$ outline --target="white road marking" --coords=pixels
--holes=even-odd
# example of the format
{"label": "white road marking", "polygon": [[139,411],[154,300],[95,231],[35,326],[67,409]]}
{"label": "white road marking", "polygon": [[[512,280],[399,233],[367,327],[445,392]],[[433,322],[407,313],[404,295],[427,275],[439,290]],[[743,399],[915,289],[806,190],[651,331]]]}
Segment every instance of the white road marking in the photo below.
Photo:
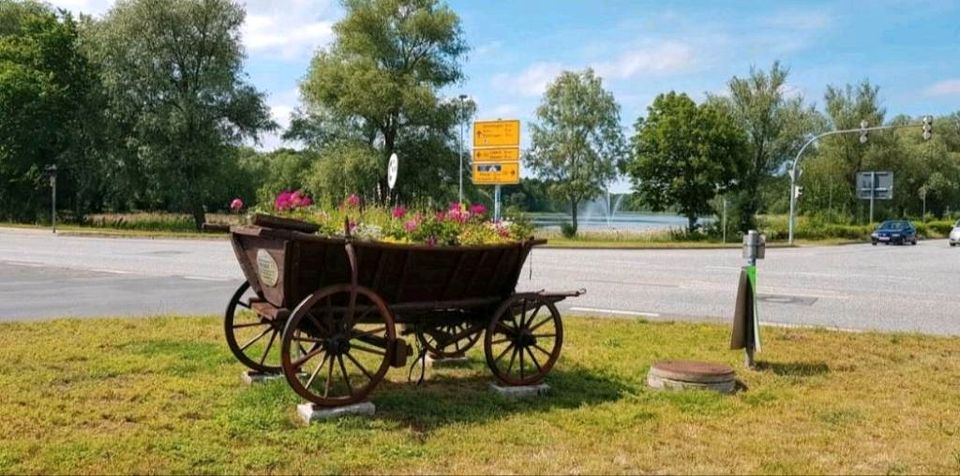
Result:
{"label": "white road marking", "polygon": [[625,315],[647,317],[661,317],[661,314],[655,313],[632,311],[584,307],[571,307],[570,310],[577,312],[595,312],[621,315]]}
{"label": "white road marking", "polygon": [[223,282],[230,281],[232,279],[201,276],[183,276],[184,279],[191,280],[206,281],[210,281]]}
{"label": "white road marking", "polygon": [[113,274],[128,275],[137,274],[132,271],[119,270],[111,269],[97,268],[93,268],[89,271],[96,272]]}

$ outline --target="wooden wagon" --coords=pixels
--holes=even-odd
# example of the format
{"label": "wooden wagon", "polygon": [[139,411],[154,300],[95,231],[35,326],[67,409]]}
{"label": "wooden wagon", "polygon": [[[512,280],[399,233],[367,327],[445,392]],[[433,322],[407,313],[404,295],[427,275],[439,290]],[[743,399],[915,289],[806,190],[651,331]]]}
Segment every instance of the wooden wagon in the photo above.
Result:
{"label": "wooden wagon", "polygon": [[253,226],[232,227],[232,245],[246,279],[228,303],[224,323],[227,342],[237,359],[255,372],[283,372],[291,387],[304,398],[321,406],[346,405],[364,400],[391,367],[403,367],[413,350],[403,337],[413,335],[422,351],[441,357],[459,356],[483,338],[486,361],[495,378],[505,385],[528,385],[540,383],[558,360],[563,341],[563,326],[555,303],[583,292],[514,292],[529,250],[545,240],[482,246],[435,247],[319,237],[311,224],[269,216],[256,216]]}

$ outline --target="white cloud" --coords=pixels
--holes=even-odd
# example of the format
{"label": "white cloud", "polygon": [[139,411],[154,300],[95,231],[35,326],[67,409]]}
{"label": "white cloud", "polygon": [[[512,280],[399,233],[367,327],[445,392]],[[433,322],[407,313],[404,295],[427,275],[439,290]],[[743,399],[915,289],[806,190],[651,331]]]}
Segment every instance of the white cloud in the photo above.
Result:
{"label": "white cloud", "polygon": [[[247,13],[246,21],[241,29],[243,42],[249,54],[275,57],[285,60],[298,59],[311,56],[314,50],[330,43],[333,38],[332,27],[340,13],[333,7],[333,0],[246,0],[245,5]],[[114,0],[51,0],[52,5],[78,13],[102,15],[113,5]]]}
{"label": "white cloud", "polygon": [[496,91],[509,91],[524,96],[540,96],[546,89],[547,85],[551,82],[565,69],[563,65],[559,63],[547,62],[539,62],[531,65],[517,75],[504,74],[504,73],[494,75],[491,80]]}
{"label": "white cloud", "polygon": [[926,89],[926,94],[933,96],[937,96],[960,95],[960,79],[951,79],[949,80],[945,80],[935,83]]}
{"label": "white cloud", "polygon": [[276,55],[283,59],[290,60],[310,55],[319,47],[325,46],[332,41],[334,20],[330,0],[287,0],[280,2],[265,0],[248,0],[246,4],[248,15],[242,30],[243,41],[251,55]]}
{"label": "white cloud", "polygon": [[812,10],[804,10],[788,9],[762,19],[766,25],[774,28],[794,30],[823,30],[833,25],[833,17],[828,12]]}
{"label": "white cloud", "polygon": [[626,79],[638,76],[647,76],[671,74],[685,70],[693,65],[695,58],[693,48],[683,43],[670,41],[647,46],[624,53],[612,61],[595,63],[592,66],[599,76],[608,79]]}

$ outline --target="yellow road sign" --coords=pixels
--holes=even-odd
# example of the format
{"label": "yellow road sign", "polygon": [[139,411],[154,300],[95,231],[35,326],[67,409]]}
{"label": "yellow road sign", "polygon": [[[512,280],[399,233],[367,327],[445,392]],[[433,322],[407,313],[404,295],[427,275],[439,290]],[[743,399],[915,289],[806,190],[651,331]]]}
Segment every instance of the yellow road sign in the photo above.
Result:
{"label": "yellow road sign", "polygon": [[473,154],[473,160],[475,163],[498,162],[518,162],[520,158],[519,147],[503,147],[501,148],[490,148],[474,149]]}
{"label": "yellow road sign", "polygon": [[520,143],[520,120],[504,120],[502,121],[478,121],[474,123],[474,147],[504,147],[506,146],[519,147]]}
{"label": "yellow road sign", "polygon": [[501,185],[518,184],[520,181],[520,171],[518,162],[505,162],[501,163],[477,163],[473,164],[473,183],[477,185]]}

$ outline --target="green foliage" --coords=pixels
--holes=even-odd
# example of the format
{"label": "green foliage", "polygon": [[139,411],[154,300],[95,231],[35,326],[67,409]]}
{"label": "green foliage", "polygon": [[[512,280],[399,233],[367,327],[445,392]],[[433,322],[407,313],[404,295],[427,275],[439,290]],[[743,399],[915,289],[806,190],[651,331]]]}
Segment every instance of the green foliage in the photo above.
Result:
{"label": "green foliage", "polygon": [[55,11],[40,3],[0,0],[0,219],[25,221],[49,216],[50,194],[44,171],[50,165],[58,165],[61,203],[81,213],[89,210],[102,192],[104,167],[91,152],[98,123],[98,84],[94,69],[81,51],[81,43],[77,24],[69,14]]}
{"label": "green foliage", "polygon": [[620,109],[612,94],[603,88],[602,80],[590,69],[580,72],[563,72],[547,89],[536,112],[536,122],[530,125],[532,147],[525,155],[525,164],[549,183],[551,197],[570,204],[573,231],[578,230],[577,209],[580,203],[598,196],[617,177],[617,165],[624,159],[626,148],[620,125]]}
{"label": "green foliage", "polygon": [[566,222],[561,222],[560,227],[561,235],[565,238],[571,239],[577,237],[577,229],[572,223]]}
{"label": "green foliage", "polygon": [[687,95],[672,92],[659,95],[648,109],[647,117],[638,119],[635,125],[635,134],[632,139],[634,157],[624,166],[641,200],[655,211],[672,208],[689,219],[688,231],[694,232],[698,217],[711,212],[710,198],[734,189],[737,182],[745,173],[749,166],[746,150],[746,137],[723,109],[710,104],[696,105]]}
{"label": "green foliage", "polygon": [[[302,140],[321,153],[321,162],[330,162],[315,168],[312,180],[313,185],[341,184],[347,169],[359,173],[351,179],[350,190],[385,203],[389,199],[386,179],[386,161],[393,152],[398,153],[401,163],[396,193],[405,201],[450,198],[455,190],[444,186],[456,180],[458,163],[454,129],[472,116],[475,106],[471,101],[445,100],[438,95],[441,89],[456,83],[463,78],[459,62],[467,50],[459,18],[451,9],[435,0],[346,0],[346,16],[334,26],[335,40],[327,49],[319,51],[312,61],[301,90],[306,107],[294,120],[288,136]],[[342,196],[342,187],[338,186],[328,193],[331,197]]]}
{"label": "green foliage", "polygon": [[733,77],[728,84],[729,96],[711,96],[709,101],[727,109],[747,135],[747,145],[751,163],[740,178],[740,192],[733,198],[735,209],[739,211],[739,227],[742,232],[754,227],[756,213],[763,210],[765,204],[761,198],[761,187],[773,174],[778,173],[801,146],[807,135],[825,130],[824,120],[811,105],[806,105],[802,96],[789,97],[785,94],[789,70],[775,61],[768,72],[751,68],[748,78]]}
{"label": "green foliage", "polygon": [[239,36],[245,13],[241,6],[226,0],[133,0],[116,4],[101,21],[91,26],[94,56],[102,70],[103,83],[109,98],[108,113],[117,123],[112,139],[117,148],[115,152],[126,172],[130,190],[141,200],[192,213],[198,228],[204,221],[203,205],[218,186],[224,159],[232,153],[230,147],[273,127],[262,94],[243,81],[242,65],[243,54]]}

